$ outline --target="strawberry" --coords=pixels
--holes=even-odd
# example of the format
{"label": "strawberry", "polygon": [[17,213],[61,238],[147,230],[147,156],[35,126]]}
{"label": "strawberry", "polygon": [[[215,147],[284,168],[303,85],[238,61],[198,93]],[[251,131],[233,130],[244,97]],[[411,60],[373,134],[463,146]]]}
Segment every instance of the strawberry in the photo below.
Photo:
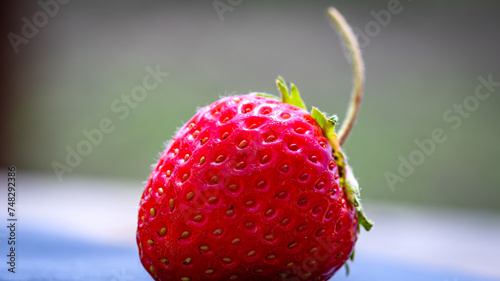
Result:
{"label": "strawberry", "polygon": [[341,139],[334,132],[336,117],[328,118],[315,108],[308,112],[294,84],[289,88],[281,77],[276,82],[282,95],[281,100],[263,93],[226,97],[200,109],[191,120],[181,127],[162,153],[147,182],[140,202],[137,238],[141,262],[155,280],[327,280],[352,256],[360,224],[368,230],[372,224],[364,216],[360,203],[357,183],[341,149]]}

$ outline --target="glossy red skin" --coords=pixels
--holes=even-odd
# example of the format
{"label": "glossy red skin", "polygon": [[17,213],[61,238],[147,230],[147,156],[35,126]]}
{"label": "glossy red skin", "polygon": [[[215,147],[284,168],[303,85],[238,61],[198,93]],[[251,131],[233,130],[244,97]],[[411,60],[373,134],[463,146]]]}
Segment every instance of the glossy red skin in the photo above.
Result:
{"label": "glossy red skin", "polygon": [[[332,150],[316,121],[303,109],[268,98],[250,94],[236,97],[226,97],[203,108],[181,128],[167,146],[147,182],[140,204],[137,237],[141,262],[154,279],[166,280],[327,280],[345,263],[352,251],[357,237],[357,215],[339,185],[337,168],[332,155]],[[167,232],[161,236],[160,229],[167,227]],[[182,238],[183,231],[189,231],[189,236]],[[171,199],[175,199],[174,208],[170,208]],[[163,263],[160,258],[167,258],[169,263]],[[191,258],[190,263],[185,263],[186,258]],[[157,211],[151,215],[151,207]],[[255,255],[247,254],[254,249]],[[163,189],[163,194],[159,194],[159,188]],[[190,192],[195,194],[190,200]],[[151,238],[153,245],[147,244]]]}

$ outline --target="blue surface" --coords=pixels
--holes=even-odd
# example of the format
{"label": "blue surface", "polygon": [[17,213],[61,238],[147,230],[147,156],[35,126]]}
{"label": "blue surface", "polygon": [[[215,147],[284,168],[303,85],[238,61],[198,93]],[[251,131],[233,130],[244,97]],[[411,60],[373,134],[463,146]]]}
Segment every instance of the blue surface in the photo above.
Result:
{"label": "blue surface", "polygon": [[[80,280],[113,281],[152,280],[143,268],[139,261],[137,251],[132,240],[130,247],[115,247],[95,243],[91,243],[53,233],[41,233],[40,230],[20,228],[18,233],[17,240],[17,259],[16,274],[8,273],[4,260],[1,264],[0,280],[21,280],[26,281],[35,280],[60,281]],[[493,281],[493,279],[487,279],[463,275],[455,272],[429,270],[371,256],[363,255],[357,255],[355,262],[351,264],[351,274],[346,278],[344,269],[340,271],[330,280],[335,281],[379,281],[420,281],[424,280],[449,281]],[[2,257],[7,250],[5,240],[2,239]],[[7,233],[2,229],[1,236],[6,237]]]}

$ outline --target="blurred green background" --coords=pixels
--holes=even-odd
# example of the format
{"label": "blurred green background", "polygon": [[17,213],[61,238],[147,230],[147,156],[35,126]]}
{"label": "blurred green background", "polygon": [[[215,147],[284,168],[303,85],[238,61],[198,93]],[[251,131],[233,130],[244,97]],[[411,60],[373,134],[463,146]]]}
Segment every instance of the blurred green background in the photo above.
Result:
{"label": "blurred green background", "polygon": [[[66,173],[63,177],[90,176],[138,180],[146,179],[158,154],[177,129],[195,113],[196,108],[211,103],[223,95],[261,91],[277,94],[274,81],[279,74],[296,84],[308,106],[314,105],[343,119],[349,98],[351,83],[351,71],[339,39],[325,16],[325,8],[333,5],[341,11],[353,27],[369,35],[362,42],[366,68],[366,92],[357,124],[345,147],[360,182],[365,200],[381,200],[402,203],[479,209],[500,210],[500,145],[500,87],[468,113],[456,130],[442,117],[445,113],[473,96],[481,75],[500,82],[500,3],[495,1],[399,1],[398,10],[377,23],[375,15],[384,15],[393,1],[221,1],[228,9],[218,13],[212,1],[72,1],[59,7],[59,11],[15,52],[7,35],[12,32],[21,36],[25,17],[32,22],[34,13],[43,10],[36,1],[5,4],[3,31],[4,83],[2,114],[1,166],[15,165],[21,170],[44,173],[56,177],[52,167],[53,162],[65,163],[66,145],[75,148],[85,137],[81,130],[95,130],[103,118],[110,118],[117,128],[103,138],[71,173]],[[112,103],[142,83],[146,66],[157,67],[170,75],[122,120],[111,108]],[[435,128],[442,128],[447,136],[405,179],[392,187],[385,178],[388,172],[398,175],[401,155],[404,159],[419,148],[414,141],[428,139]]]}

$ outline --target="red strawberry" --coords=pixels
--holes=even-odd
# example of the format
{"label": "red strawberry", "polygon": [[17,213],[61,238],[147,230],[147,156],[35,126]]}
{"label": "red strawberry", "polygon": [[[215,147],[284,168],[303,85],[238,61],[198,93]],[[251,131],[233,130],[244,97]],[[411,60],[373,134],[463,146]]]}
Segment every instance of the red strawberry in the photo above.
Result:
{"label": "red strawberry", "polygon": [[357,184],[346,162],[333,128],[336,119],[328,119],[314,107],[311,115],[307,112],[295,86],[291,84],[291,96],[281,77],[277,82],[283,98],[282,102],[263,94],[254,93],[247,95],[223,98],[199,110],[197,114],[181,128],[167,146],[148,180],[140,203],[137,239],[142,264],[156,280],[327,280],[343,265],[352,254],[358,231],[358,221],[368,229],[372,226],[364,216],[359,204]]}

